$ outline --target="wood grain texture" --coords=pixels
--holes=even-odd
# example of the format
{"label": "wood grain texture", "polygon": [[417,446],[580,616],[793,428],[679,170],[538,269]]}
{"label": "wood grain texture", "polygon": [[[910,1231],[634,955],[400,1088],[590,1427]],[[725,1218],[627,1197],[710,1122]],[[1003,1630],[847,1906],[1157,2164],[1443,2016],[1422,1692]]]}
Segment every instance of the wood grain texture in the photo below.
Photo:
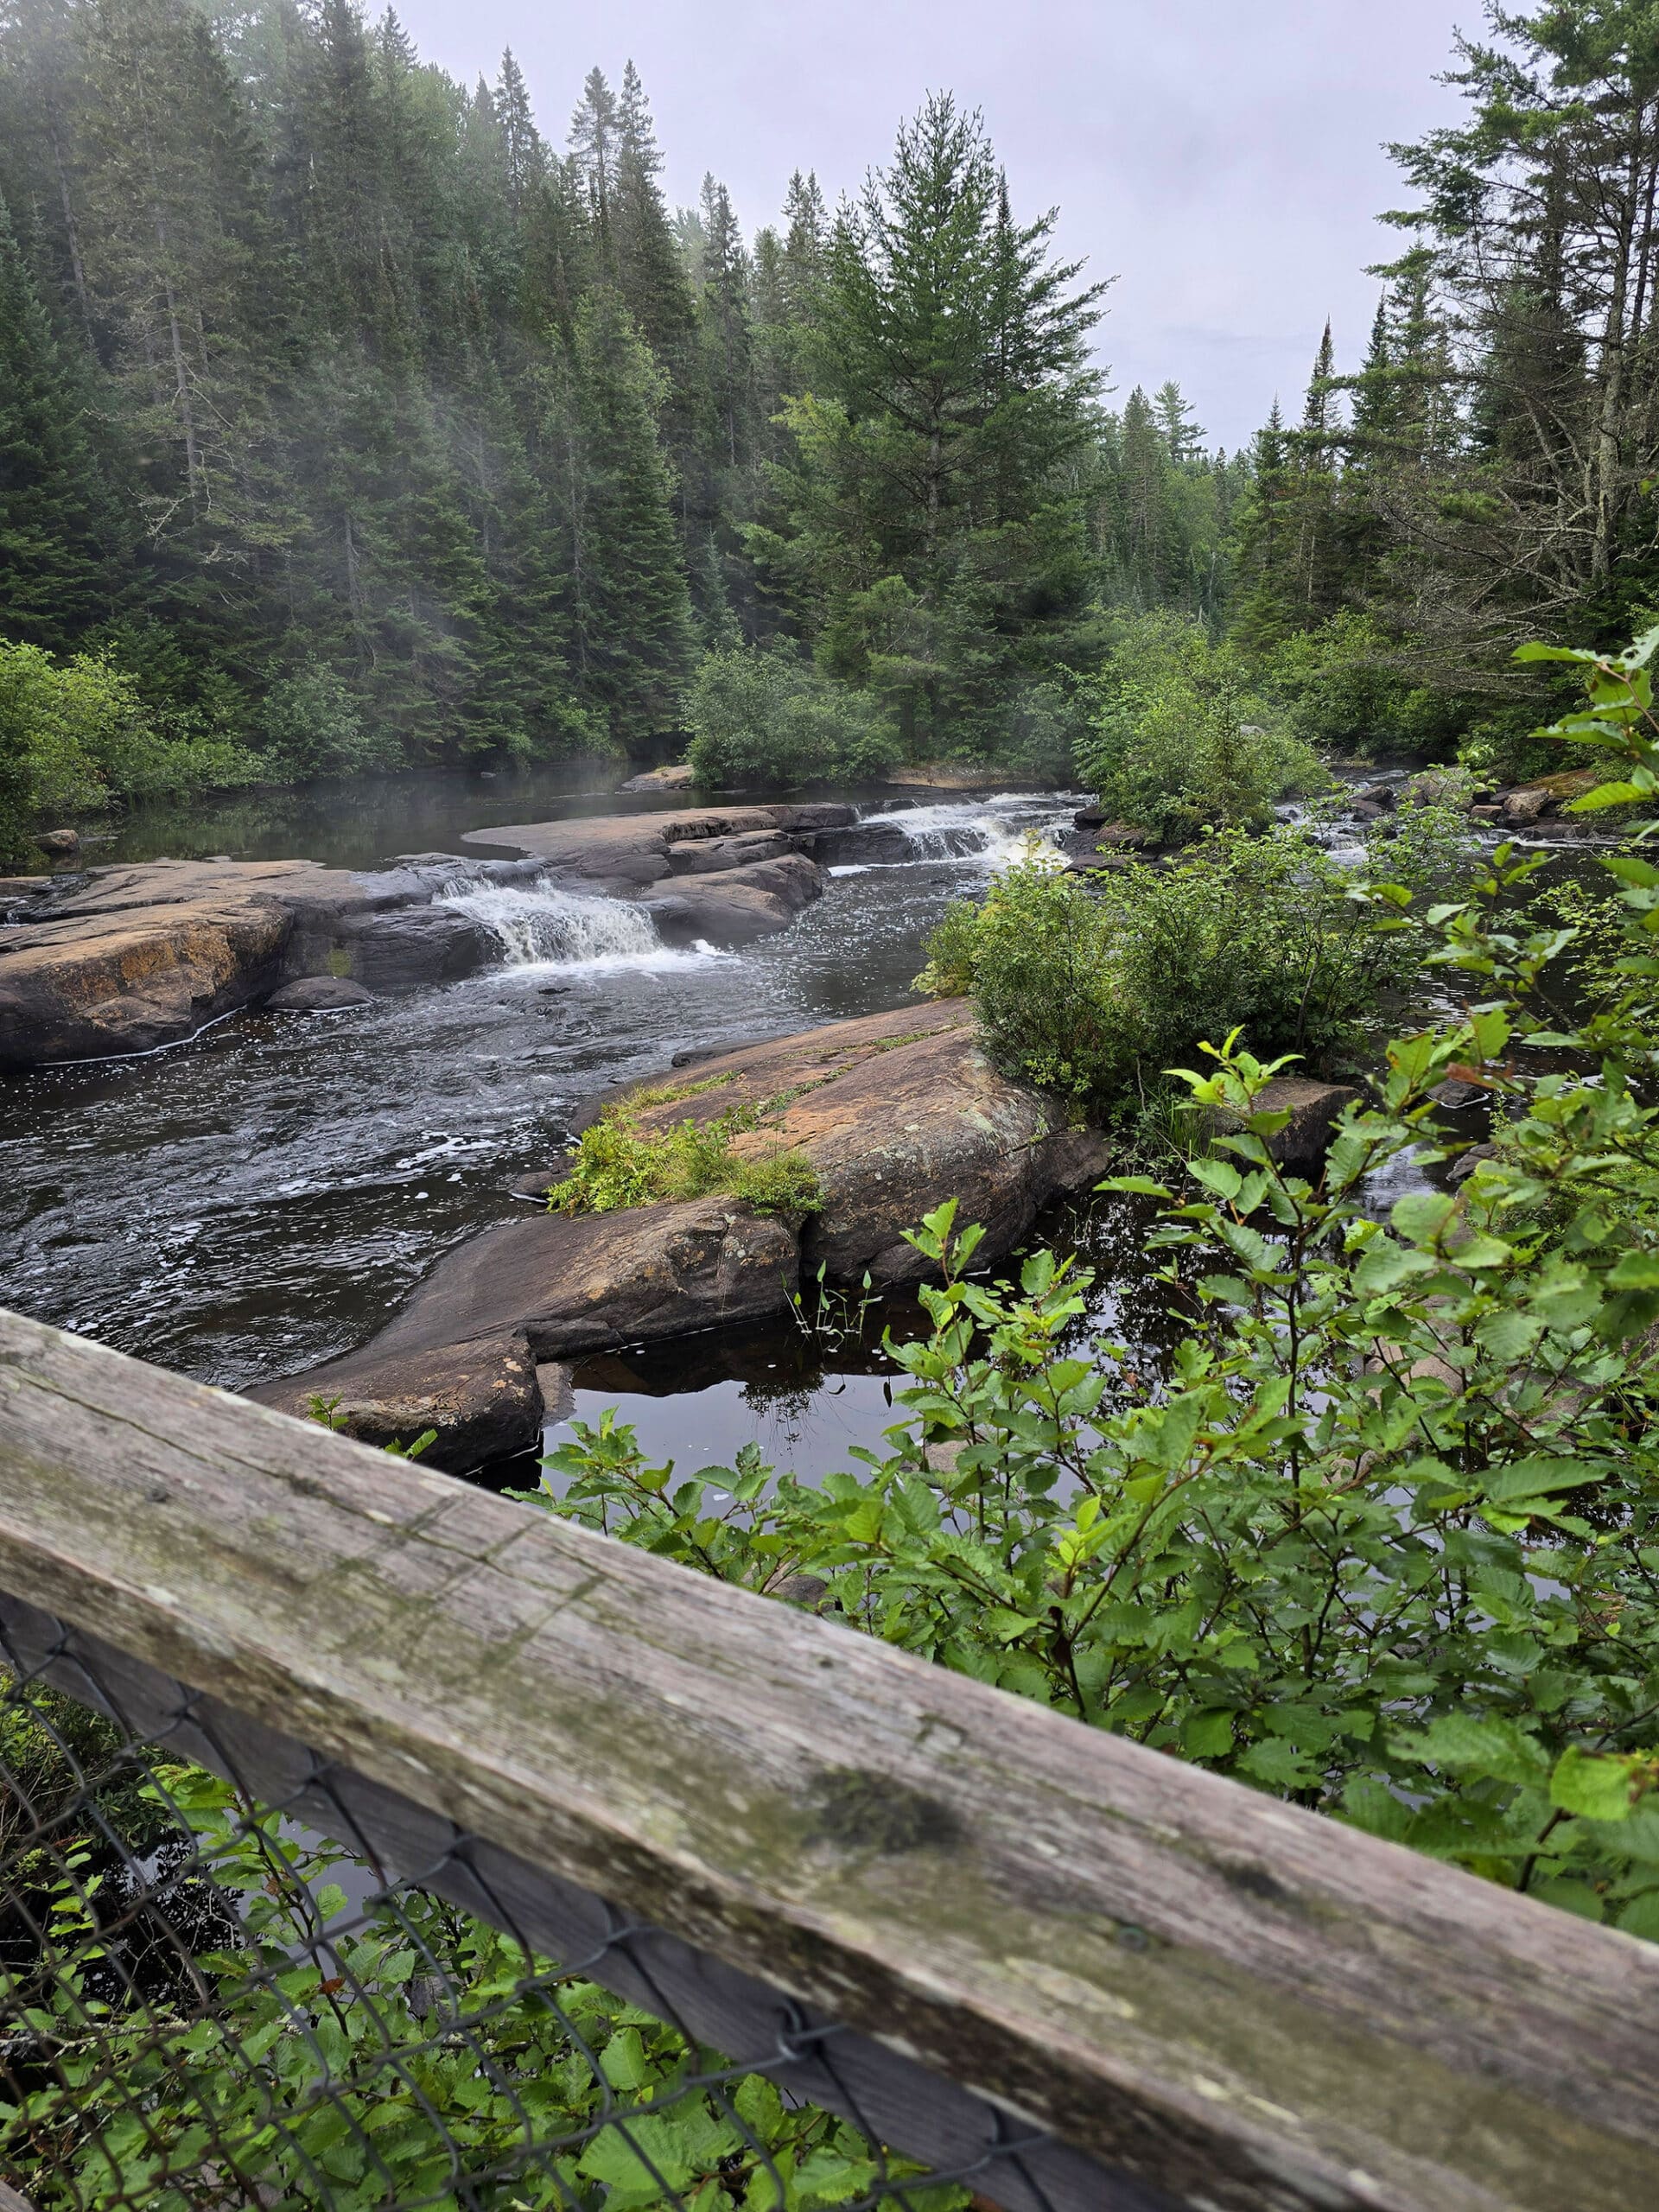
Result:
{"label": "wood grain texture", "polygon": [[991,2098],[1197,2211],[1397,2207],[1399,2212],[1624,2212],[1653,2200],[1652,2145],[1659,2133],[1659,1951],[947,1673],[841,1627],[720,1586],[576,1528],[10,1315],[0,1317],[0,1586],[433,1813]]}

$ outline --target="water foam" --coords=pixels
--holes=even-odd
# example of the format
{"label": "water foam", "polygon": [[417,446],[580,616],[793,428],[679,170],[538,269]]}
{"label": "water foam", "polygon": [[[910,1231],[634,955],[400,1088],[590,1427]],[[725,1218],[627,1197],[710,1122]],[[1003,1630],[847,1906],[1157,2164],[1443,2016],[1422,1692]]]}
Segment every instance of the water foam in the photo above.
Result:
{"label": "water foam", "polygon": [[663,945],[651,916],[641,907],[623,900],[572,892],[548,882],[504,885],[458,881],[441,893],[443,903],[466,913],[489,931],[502,945],[506,967],[598,970],[622,967],[650,971],[728,957],[701,939],[690,950],[679,951]]}
{"label": "water foam", "polygon": [[1020,857],[1027,836],[1033,832],[1042,840],[1065,818],[1028,794],[1010,792],[967,801],[941,802],[863,816],[861,824],[897,828],[911,845],[912,861],[892,865],[968,859],[995,873]]}

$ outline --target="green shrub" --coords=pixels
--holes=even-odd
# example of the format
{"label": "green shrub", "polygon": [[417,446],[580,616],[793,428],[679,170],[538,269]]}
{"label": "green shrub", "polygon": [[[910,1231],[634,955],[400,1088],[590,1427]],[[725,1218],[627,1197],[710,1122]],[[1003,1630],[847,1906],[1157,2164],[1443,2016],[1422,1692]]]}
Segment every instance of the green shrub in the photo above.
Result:
{"label": "green shrub", "polygon": [[186,713],[163,716],[146,704],[133,677],[105,658],[82,653],[60,661],[37,646],[0,641],[0,850],[8,860],[28,849],[28,830],[45,814],[78,814],[105,804],[113,798],[147,797],[246,783],[257,776],[259,766],[243,748]]}
{"label": "green shrub", "polygon": [[1170,843],[1185,842],[1205,827],[1267,824],[1276,799],[1325,787],[1330,779],[1312,751],[1298,739],[1272,727],[1274,711],[1246,689],[1243,665],[1227,648],[1216,646],[1201,624],[1164,610],[1134,621],[1098,674],[1083,687],[1091,726],[1075,751],[1078,772],[1112,815]]}
{"label": "green shrub", "polygon": [[287,779],[346,773],[399,766],[402,751],[394,735],[365,730],[359,706],[336,671],[314,661],[275,680],[260,707],[256,728],[271,766]]}
{"label": "green shrub", "polygon": [[[1128,1345],[1078,1341],[1088,1276],[1047,1251],[1027,1257],[1015,1281],[988,1285],[968,1273],[979,1236],[942,1206],[912,1238],[943,1281],[923,1288],[932,1336],[889,1349],[911,1377],[887,1460],[810,1484],[773,1478],[755,1452],[687,1480],[646,1465],[626,1427],[582,1428],[550,1464],[569,1487],[554,1507],[698,1569],[765,1591],[810,1574],[840,1619],[946,1665],[1643,1938],[1659,1939],[1659,1109],[1650,1082],[1659,1029],[1659,868],[1637,848],[1613,855],[1624,950],[1610,962],[1607,909],[1595,909],[1590,1010],[1569,1030],[1534,991],[1563,948],[1553,913],[1531,926],[1518,904],[1540,862],[1502,850],[1471,892],[1398,941],[1480,995],[1467,1015],[1391,1044],[1374,1105],[1344,1117],[1316,1183],[1286,1172],[1269,1149],[1285,1119],[1261,1104],[1275,1065],[1230,1046],[1184,1080],[1194,1110],[1234,1125],[1173,1189],[1133,1176],[1106,1186],[1161,1215],[1150,1237],[1182,1288],[1186,1325],[1160,1380]],[[1559,732],[1620,748],[1626,776],[1578,804],[1586,812],[1659,794],[1659,728],[1649,684],[1659,627],[1618,660],[1586,656],[1592,708]],[[1435,1120],[1434,1092],[1451,1076],[1487,1090],[1506,1132],[1502,1149],[1453,1193],[1414,1181],[1381,1214],[1377,1191],[1460,1146]]]}
{"label": "green shrub", "polygon": [[[1338,1063],[1351,1053],[1393,989],[1414,970],[1418,953],[1396,904],[1363,893],[1305,834],[1281,829],[1257,839],[1236,830],[1217,834],[1167,868],[1136,863],[1112,874],[1083,880],[1038,852],[995,879],[983,903],[952,906],[928,943],[929,963],[917,986],[935,995],[973,996],[994,1055],[1012,1074],[1069,1095],[1096,1115],[1116,1116],[1160,1086],[1166,1069],[1192,1060],[1202,1041],[1241,1029],[1261,1052],[1296,1052],[1315,1066]],[[1402,874],[1412,830],[1402,828],[1391,858]]]}
{"label": "green shrub", "polygon": [[795,785],[819,779],[873,779],[899,757],[899,747],[891,719],[866,693],[831,681],[780,640],[769,648],[734,647],[712,652],[702,662],[687,690],[684,715],[693,737],[687,754],[700,783],[717,789]]}
{"label": "green shrub", "polygon": [[[550,1211],[599,1213],[660,1203],[675,1203],[723,1194],[747,1200],[757,1211],[798,1215],[817,1210],[821,1201],[816,1172],[800,1150],[783,1147],[739,1154],[733,1140],[763,1127],[771,1103],[735,1109],[702,1123],[689,1117],[657,1132],[641,1130],[635,1117],[642,1106],[658,1103],[662,1096],[645,1093],[614,1103],[572,1147],[569,1173],[549,1193]],[[692,1084],[677,1095],[688,1096],[706,1086]]]}
{"label": "green shrub", "polygon": [[1410,683],[1396,664],[1396,650],[1364,616],[1344,611],[1313,630],[1294,633],[1255,665],[1254,678],[1264,696],[1281,710],[1287,730],[1319,751],[1371,756],[1402,751],[1443,752],[1454,741],[1465,715],[1459,702],[1438,691]]}

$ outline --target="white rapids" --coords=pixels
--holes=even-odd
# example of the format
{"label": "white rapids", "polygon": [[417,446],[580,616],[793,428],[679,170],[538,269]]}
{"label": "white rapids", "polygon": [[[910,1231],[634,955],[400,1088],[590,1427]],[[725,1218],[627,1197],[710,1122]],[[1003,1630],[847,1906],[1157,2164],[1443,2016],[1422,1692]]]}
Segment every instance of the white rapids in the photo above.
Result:
{"label": "white rapids", "polygon": [[701,940],[683,951],[663,944],[651,917],[642,907],[625,900],[572,892],[548,882],[501,885],[462,881],[452,884],[442,894],[443,903],[467,914],[491,931],[503,947],[505,968],[556,968],[592,971],[624,967],[650,972],[726,957]]}

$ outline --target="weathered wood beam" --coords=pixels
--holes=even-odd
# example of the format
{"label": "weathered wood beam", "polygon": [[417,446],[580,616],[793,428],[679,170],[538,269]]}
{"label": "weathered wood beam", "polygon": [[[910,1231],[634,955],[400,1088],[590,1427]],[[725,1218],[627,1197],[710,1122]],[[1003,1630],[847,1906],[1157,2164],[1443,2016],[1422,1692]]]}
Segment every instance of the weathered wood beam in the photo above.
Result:
{"label": "weathered wood beam", "polygon": [[0,1587],[552,1876],[598,1896],[1035,2122],[1084,2153],[1192,2208],[1449,2212],[1624,2212],[1649,2197],[1659,2124],[1659,1951],[939,1669],[878,1643],[23,1319],[0,1315]]}

